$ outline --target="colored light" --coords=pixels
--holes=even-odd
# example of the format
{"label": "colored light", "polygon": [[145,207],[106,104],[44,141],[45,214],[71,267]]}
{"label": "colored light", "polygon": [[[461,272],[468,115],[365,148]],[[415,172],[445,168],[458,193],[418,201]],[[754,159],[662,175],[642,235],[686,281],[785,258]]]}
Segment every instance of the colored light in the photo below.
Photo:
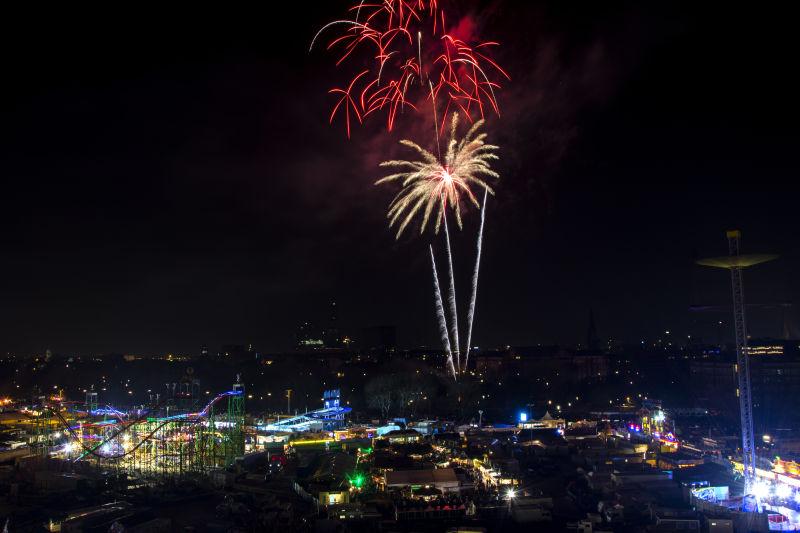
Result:
{"label": "colored light", "polygon": [[790,486],[786,484],[781,483],[776,485],[775,490],[775,495],[782,499],[786,499],[790,498],[792,494],[792,490]]}
{"label": "colored light", "polygon": [[523,412],[520,412],[519,417],[520,422],[526,422],[527,420],[527,413]]}
{"label": "colored light", "polygon": [[357,489],[362,488],[365,483],[365,476],[359,473],[348,479],[351,485],[351,486]]}
{"label": "colored light", "polygon": [[760,500],[766,499],[769,495],[770,491],[770,487],[768,483],[761,482],[754,485],[752,491],[756,498]]}

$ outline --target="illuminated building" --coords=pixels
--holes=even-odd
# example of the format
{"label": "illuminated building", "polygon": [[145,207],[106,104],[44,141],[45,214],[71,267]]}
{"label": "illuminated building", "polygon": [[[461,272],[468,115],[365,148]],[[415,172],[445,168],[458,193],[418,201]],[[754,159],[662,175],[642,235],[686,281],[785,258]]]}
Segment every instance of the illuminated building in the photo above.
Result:
{"label": "illuminated building", "polygon": [[540,419],[532,419],[528,420],[526,413],[521,413],[518,427],[522,429],[563,429],[565,426],[565,420],[561,418],[553,418],[548,410]]}
{"label": "illuminated building", "polygon": [[659,408],[651,409],[644,408],[639,411],[641,430],[649,435],[659,436],[666,433],[669,429],[666,423],[666,415],[664,411]]}
{"label": "illuminated building", "polygon": [[781,342],[768,342],[756,343],[755,341],[751,341],[747,348],[748,355],[752,357],[761,356],[782,356],[785,352],[785,345]]}
{"label": "illuminated building", "polygon": [[[315,459],[311,476],[307,479],[307,491],[316,496],[321,505],[325,506],[349,503],[350,499],[350,487],[354,478],[351,474],[356,469],[356,461],[346,453],[338,452],[328,454],[318,455]],[[365,480],[364,476],[359,476],[362,485]]]}
{"label": "illuminated building", "polygon": [[439,490],[443,493],[454,492],[459,492],[461,484],[454,469],[450,468],[439,468],[441,469],[409,470],[389,471],[384,474],[384,484],[387,489],[394,489],[411,488],[411,490],[418,489],[425,487],[432,487]]}
{"label": "illuminated building", "polygon": [[488,456],[484,456],[483,460],[473,459],[473,467],[479,474],[484,484],[491,487],[509,486],[513,487],[519,484],[519,480],[513,475],[508,471],[515,466],[518,468],[518,464],[514,465],[507,464],[502,464],[498,461],[491,461]]}
{"label": "illuminated building", "polygon": [[392,430],[382,436],[393,444],[406,444],[420,441],[422,435],[414,429],[399,429],[395,430]]}
{"label": "illuminated building", "polygon": [[323,337],[317,329],[310,322],[306,321],[298,326],[296,334],[296,345],[298,349],[321,349],[324,345]]}

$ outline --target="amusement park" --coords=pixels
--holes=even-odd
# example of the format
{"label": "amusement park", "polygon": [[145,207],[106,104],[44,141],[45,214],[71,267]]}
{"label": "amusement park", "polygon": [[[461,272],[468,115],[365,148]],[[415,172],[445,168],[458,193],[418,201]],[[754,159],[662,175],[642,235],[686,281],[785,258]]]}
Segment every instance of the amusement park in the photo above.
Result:
{"label": "amusement park", "polygon": [[99,467],[147,478],[207,473],[230,466],[247,452],[258,449],[258,435],[278,433],[283,435],[312,430],[329,431],[343,427],[345,416],[352,409],[339,406],[339,390],[325,391],[323,408],[292,416],[279,417],[259,423],[246,424],[244,385],[237,380],[229,391],[221,392],[205,404],[200,403],[198,381],[187,376],[183,381],[167,385],[167,394],[154,395],[152,404],[123,410],[98,403],[98,393],[93,390],[87,391],[84,404],[66,401],[58,396],[42,397],[39,404],[19,411],[22,424],[31,429],[30,447],[36,454],[73,463],[90,463]]}

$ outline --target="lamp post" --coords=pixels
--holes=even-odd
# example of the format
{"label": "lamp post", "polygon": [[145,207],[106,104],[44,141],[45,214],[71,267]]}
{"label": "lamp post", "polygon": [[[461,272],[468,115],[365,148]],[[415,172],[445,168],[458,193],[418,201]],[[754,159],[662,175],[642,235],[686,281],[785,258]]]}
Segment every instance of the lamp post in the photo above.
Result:
{"label": "lamp post", "polygon": [[516,496],[516,492],[513,488],[509,488],[506,493],[506,498],[508,502],[508,507],[509,511],[511,510],[512,502]]}
{"label": "lamp post", "polygon": [[[533,420],[532,415],[532,408],[534,405],[533,403],[529,403],[525,405],[528,407],[528,420],[531,421]],[[530,439],[532,442],[532,432],[533,426],[532,422],[529,422],[529,431]]]}
{"label": "lamp post", "polygon": [[482,425],[482,418],[483,410],[478,410],[479,416],[479,422],[478,427],[480,428]]}

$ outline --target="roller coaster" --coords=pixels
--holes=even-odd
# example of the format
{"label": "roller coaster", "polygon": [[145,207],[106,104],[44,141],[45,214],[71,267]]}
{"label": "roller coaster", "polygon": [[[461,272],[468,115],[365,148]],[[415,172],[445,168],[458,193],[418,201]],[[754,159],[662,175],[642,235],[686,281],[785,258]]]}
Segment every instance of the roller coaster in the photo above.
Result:
{"label": "roller coaster", "polygon": [[[206,472],[232,464],[236,458],[244,454],[244,386],[237,382],[231,390],[219,394],[198,411],[162,416],[167,406],[162,402],[140,412],[125,413],[111,407],[103,409],[87,409],[86,416],[71,424],[57,405],[44,404],[35,417],[36,435],[30,445],[42,454],[53,455],[75,462],[92,461],[103,467],[110,467],[141,476],[155,475],[159,476]],[[221,411],[218,406],[226,404],[228,409]],[[63,431],[53,431],[54,427]]]}

